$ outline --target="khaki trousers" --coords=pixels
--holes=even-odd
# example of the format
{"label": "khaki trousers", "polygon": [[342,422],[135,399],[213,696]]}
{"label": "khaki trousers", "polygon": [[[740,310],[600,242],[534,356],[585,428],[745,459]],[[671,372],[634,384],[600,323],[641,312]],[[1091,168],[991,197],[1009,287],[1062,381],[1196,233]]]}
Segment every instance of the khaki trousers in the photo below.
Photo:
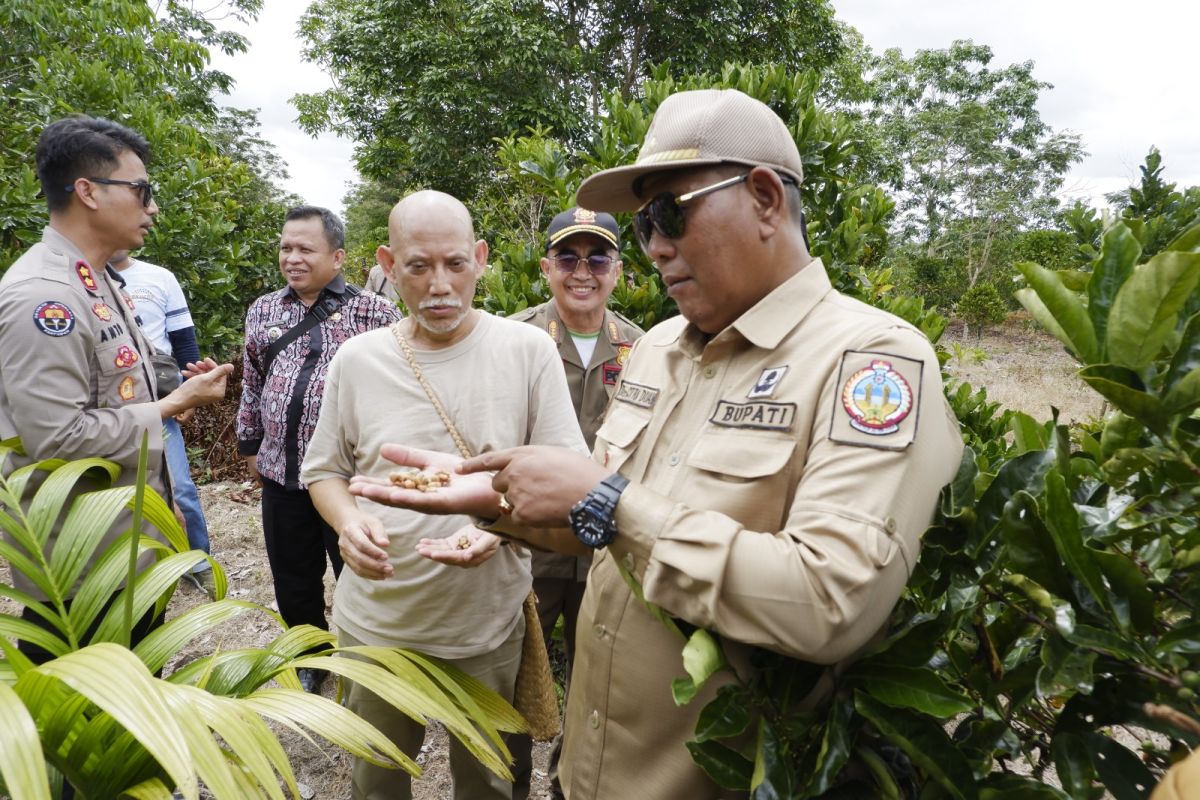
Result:
{"label": "khaki trousers", "polygon": [[[511,703],[520,661],[525,624],[522,616],[511,635],[496,650],[474,657],[442,660],[473,676]],[[415,758],[424,739],[426,729],[370,692],[349,681],[346,707],[382,731],[405,753]],[[455,737],[450,736],[450,772],[453,780],[453,800],[512,800],[512,785],[488,771]],[[356,800],[412,800],[411,777],[402,770],[384,768],[356,759],[352,777],[352,797]],[[345,632],[338,631],[340,646],[356,646],[364,644]]]}

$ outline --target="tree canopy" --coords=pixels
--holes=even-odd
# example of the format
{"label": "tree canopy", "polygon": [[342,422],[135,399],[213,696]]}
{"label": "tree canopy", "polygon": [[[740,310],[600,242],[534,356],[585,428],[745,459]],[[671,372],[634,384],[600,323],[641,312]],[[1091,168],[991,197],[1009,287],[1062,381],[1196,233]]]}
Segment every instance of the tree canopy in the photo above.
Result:
{"label": "tree canopy", "polygon": [[357,141],[356,162],[362,176],[396,186],[432,186],[469,199],[492,175],[496,139],[542,126],[573,143],[585,141],[596,129],[606,92],[635,96],[642,81],[660,64],[674,77],[717,71],[727,61],[781,63],[794,71],[830,68],[844,52],[843,33],[827,0],[686,2],[673,4],[549,2],[541,0],[387,0],[317,0],[301,21],[306,57],[326,68],[337,87],[293,98],[306,131],[338,130]]}
{"label": "tree canopy", "polygon": [[[268,143],[256,134],[257,118],[253,112],[219,108],[214,97],[231,86],[230,76],[208,68],[210,47],[233,53],[247,48],[245,37],[223,30],[189,3],[169,0],[155,10],[138,0],[74,0],[50,3],[33,0],[12,0],[0,5],[0,71],[5,113],[0,120],[0,265],[8,267],[24,248],[37,241],[48,214],[40,198],[32,158],[41,129],[52,120],[74,113],[107,117],[140,131],[152,143],[150,170],[161,212],[140,256],[176,271],[191,301],[202,348],[227,353],[240,343],[242,305],[229,303],[230,296],[251,300],[274,277],[275,240],[286,200],[273,181],[283,175],[281,164]],[[226,0],[222,10],[236,19],[249,19],[259,11],[263,0]]]}

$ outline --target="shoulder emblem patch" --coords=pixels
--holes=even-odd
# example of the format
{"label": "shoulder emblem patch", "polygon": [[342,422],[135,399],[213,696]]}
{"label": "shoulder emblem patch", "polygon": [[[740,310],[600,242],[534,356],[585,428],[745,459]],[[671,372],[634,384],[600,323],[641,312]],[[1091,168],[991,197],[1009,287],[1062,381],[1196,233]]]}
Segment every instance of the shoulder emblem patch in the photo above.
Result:
{"label": "shoulder emblem patch", "polygon": [[128,401],[133,399],[135,395],[135,379],[131,376],[126,376],[119,385],[118,389],[119,395],[122,400]]}
{"label": "shoulder emblem patch", "polygon": [[869,367],[858,370],[847,379],[842,389],[842,405],[851,418],[850,425],[857,430],[872,435],[887,435],[897,432],[900,424],[912,409],[912,392],[908,383],[900,373],[893,369],[891,362],[884,360],[873,360]]}
{"label": "shoulder emblem patch", "polygon": [[106,303],[100,302],[93,304],[92,311],[97,318],[104,322],[110,322],[112,319],[112,311]]}
{"label": "shoulder emblem patch", "polygon": [[127,345],[121,345],[117,350],[114,360],[114,365],[119,368],[127,368],[132,366],[139,361],[139,357],[135,351]]}
{"label": "shoulder emblem patch", "polygon": [[831,422],[830,440],[844,444],[902,451],[913,442],[917,428],[923,364],[921,360],[887,353],[858,351],[847,351],[843,354],[838,380]]}
{"label": "shoulder emblem patch", "polygon": [[46,301],[36,307],[33,317],[35,325],[43,334],[58,337],[66,336],[71,333],[75,325],[75,316],[65,304],[53,301]]}
{"label": "shoulder emblem patch", "polygon": [[614,320],[609,320],[607,324],[607,328],[609,336],[611,342],[616,343],[620,343],[621,339],[618,327]]}
{"label": "shoulder emblem patch", "polygon": [[99,287],[90,266],[83,260],[76,261],[75,269],[76,273],[84,287],[90,293],[95,294],[99,294]]}
{"label": "shoulder emblem patch", "polygon": [[648,409],[653,408],[659,395],[659,389],[638,384],[626,380],[621,383],[615,396],[617,400]]}

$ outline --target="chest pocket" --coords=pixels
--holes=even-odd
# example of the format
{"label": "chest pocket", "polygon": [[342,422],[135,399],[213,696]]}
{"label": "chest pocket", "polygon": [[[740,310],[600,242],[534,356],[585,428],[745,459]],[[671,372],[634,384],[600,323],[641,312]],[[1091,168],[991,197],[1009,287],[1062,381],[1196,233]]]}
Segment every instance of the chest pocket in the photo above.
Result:
{"label": "chest pocket", "polygon": [[636,448],[641,436],[649,422],[649,411],[636,410],[625,403],[615,402],[607,418],[597,432],[596,451],[599,462],[609,469],[616,471],[625,463]]}
{"label": "chest pocket", "polygon": [[137,352],[132,339],[128,335],[118,336],[108,342],[98,345],[96,349],[96,357],[100,371],[105,377],[121,376],[137,368],[140,364],[142,356]]}
{"label": "chest pocket", "polygon": [[789,467],[797,442],[791,437],[748,431],[715,430],[701,433],[686,461],[691,470],[689,494],[705,499],[705,507],[722,512],[749,527],[770,531],[782,525],[798,478]]}

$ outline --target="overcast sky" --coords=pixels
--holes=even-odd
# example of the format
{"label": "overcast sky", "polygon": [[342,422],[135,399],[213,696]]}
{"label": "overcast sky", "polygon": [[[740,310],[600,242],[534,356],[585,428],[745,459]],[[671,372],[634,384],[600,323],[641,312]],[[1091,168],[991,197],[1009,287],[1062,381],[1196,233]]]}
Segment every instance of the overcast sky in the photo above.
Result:
{"label": "overcast sky", "polygon": [[[1152,143],[1163,152],[1167,178],[1183,186],[1200,185],[1200,117],[1195,110],[1194,38],[1200,22],[1200,5],[1189,0],[1142,0],[1137,3],[1094,0],[832,0],[839,18],[857,28],[875,52],[898,46],[907,57],[918,49],[947,47],[954,39],[969,39],[991,46],[997,67],[1029,59],[1035,62],[1034,76],[1055,86],[1041,96],[1040,109],[1044,121],[1056,129],[1080,133],[1089,156],[1068,176],[1065,194],[1099,202],[1104,193],[1127,186],[1137,175],[1140,163]],[[299,130],[289,97],[330,87],[332,81],[317,67],[302,61],[295,28],[306,3],[301,0],[268,0],[256,24],[243,30],[252,43],[247,53],[231,58],[215,52],[212,66],[232,75],[238,83],[227,103],[238,108],[260,108],[263,136],[276,145],[292,176],[286,187],[308,202],[340,210],[347,183],[355,180],[350,142],[326,135],[314,140]]]}

